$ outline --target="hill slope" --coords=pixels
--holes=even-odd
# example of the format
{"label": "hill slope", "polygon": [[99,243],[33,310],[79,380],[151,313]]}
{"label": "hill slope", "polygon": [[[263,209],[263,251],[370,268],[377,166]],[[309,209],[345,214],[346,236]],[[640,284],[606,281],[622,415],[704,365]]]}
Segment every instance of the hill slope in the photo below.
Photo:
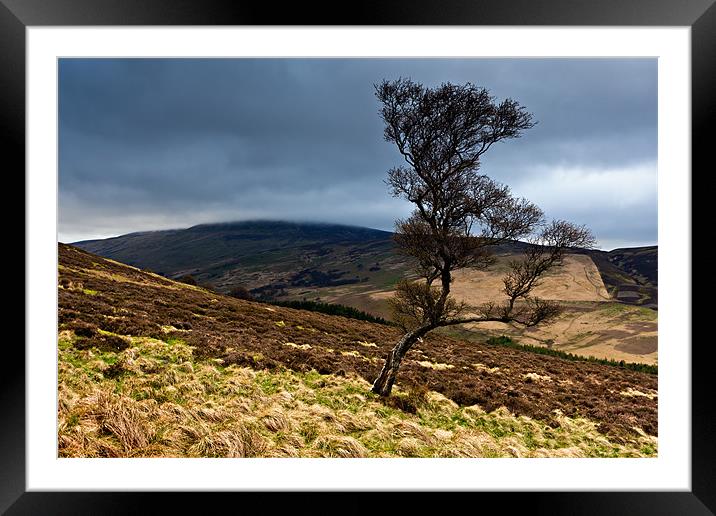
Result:
{"label": "hill slope", "polygon": [[409,354],[399,374],[398,388],[413,393],[395,397],[386,403],[371,394],[368,387],[399,334],[393,327],[228,298],[59,244],[60,399],[60,454],[75,456],[217,455],[306,456],[428,456],[560,455],[591,456],[654,455],[657,426],[657,376],[586,362],[573,362],[514,349],[465,342],[433,334]]}
{"label": "hill slope", "polygon": [[107,239],[78,242],[73,245],[96,254],[174,278],[191,273],[199,282],[210,283],[220,292],[229,292],[235,285],[257,290],[253,293],[271,296],[288,287],[298,288],[332,286],[363,282],[382,283],[386,271],[402,261],[394,257],[391,233],[367,228],[326,224],[261,221],[198,225],[187,229],[135,233]]}
{"label": "hill slope", "polygon": [[599,270],[604,283],[613,298],[625,303],[638,305],[656,309],[658,304],[658,247],[653,245],[648,247],[622,248],[607,252],[601,251],[590,251],[589,254]]}
{"label": "hill slope", "polygon": [[[367,228],[327,224],[281,222],[275,221],[249,221],[218,224],[206,224],[184,229],[135,233],[107,239],[76,242],[76,246],[99,255],[175,278],[190,274],[221,292],[228,293],[233,287],[241,286],[252,290],[254,296],[269,299],[321,299],[351,305],[380,315],[385,307],[371,298],[371,293],[391,291],[396,281],[411,272],[407,260],[396,254],[391,233]],[[596,274],[587,272],[587,290],[577,281],[567,280],[566,287],[558,287],[560,298],[556,291],[547,296],[552,299],[594,301],[612,298],[621,302],[657,308],[657,247],[618,249],[611,251],[574,250],[596,265]],[[496,254],[503,256],[503,263],[522,252],[525,243],[512,242],[495,247]],[[586,273],[593,265],[581,262]],[[572,256],[570,261],[581,260]]]}
{"label": "hill slope", "polygon": [[[188,274],[226,294],[235,286],[249,288],[255,298],[280,301],[305,300],[347,305],[379,317],[391,318],[387,300],[393,293],[396,282],[412,273],[408,261],[397,253],[389,233],[365,228],[324,224],[255,221],[204,225],[182,230],[137,233],[110,239],[78,243],[86,250],[174,278]],[[535,292],[537,296],[559,302],[564,308],[562,316],[553,322],[528,331],[501,324],[448,331],[472,340],[484,341],[489,336],[510,335],[524,343],[545,346],[585,356],[654,364],[658,363],[657,312],[626,305],[656,308],[657,296],[656,271],[657,247],[612,250],[611,252],[578,250],[565,257],[564,264],[547,275]],[[508,242],[495,248],[497,263],[485,271],[456,271],[452,290],[455,297],[474,305],[504,299],[502,279],[509,261],[519,257],[526,243]]]}

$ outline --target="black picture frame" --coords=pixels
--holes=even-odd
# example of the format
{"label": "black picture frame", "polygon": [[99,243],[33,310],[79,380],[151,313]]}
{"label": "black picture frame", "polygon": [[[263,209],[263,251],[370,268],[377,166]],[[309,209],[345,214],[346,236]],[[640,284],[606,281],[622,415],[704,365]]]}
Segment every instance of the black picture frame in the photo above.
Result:
{"label": "black picture frame", "polygon": [[[413,0],[342,3],[287,3],[278,7],[269,3],[226,2],[213,0],[0,0],[0,118],[5,149],[3,163],[6,175],[20,177],[19,170],[25,170],[25,30],[27,26],[138,25],[488,25],[596,26],[691,26],[692,114],[692,179],[703,176],[713,167],[708,160],[712,144],[707,134],[716,112],[716,7],[713,0],[465,0],[436,1]],[[591,492],[465,493],[450,503],[462,504],[461,496],[474,496],[485,511],[494,503],[514,510],[523,507],[533,513],[566,514],[713,514],[716,509],[716,486],[713,479],[716,468],[716,423],[711,396],[709,342],[692,339],[691,343],[667,343],[671,345],[692,346],[692,490],[688,492]],[[163,512],[213,506],[241,497],[237,510],[257,504],[274,507],[285,497],[273,495],[270,503],[262,493],[204,493],[189,497],[187,493],[129,493],[25,492],[25,353],[19,346],[6,343],[0,393],[3,415],[0,427],[0,510],[12,514],[119,514],[147,508],[150,502],[160,502]],[[374,499],[354,492],[340,502],[340,512],[385,511],[398,504],[406,511],[406,497],[390,497],[376,507]],[[293,507],[315,506],[322,512],[333,512],[328,503],[306,493],[290,493]],[[410,501],[423,503],[425,493],[412,493]],[[692,302],[692,320],[699,320],[700,309]],[[25,278],[33,273],[25,267]]]}

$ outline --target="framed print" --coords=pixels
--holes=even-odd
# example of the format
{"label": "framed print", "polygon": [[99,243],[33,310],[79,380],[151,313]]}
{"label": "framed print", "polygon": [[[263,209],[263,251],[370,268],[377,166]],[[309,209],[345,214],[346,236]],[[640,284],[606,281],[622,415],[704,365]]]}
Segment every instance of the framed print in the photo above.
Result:
{"label": "framed print", "polygon": [[[76,0],[47,3],[1,0],[2,112],[10,154],[26,172],[25,353],[7,359],[19,364],[4,375],[3,488],[0,506],[10,514],[45,512],[111,512],[138,501],[145,491],[200,492],[198,499],[230,491],[353,491],[353,506],[369,511],[372,502],[358,494],[381,491],[460,491],[561,514],[598,514],[624,510],[649,514],[713,514],[714,419],[707,380],[707,348],[692,336],[692,181],[707,156],[706,128],[713,117],[716,10],[710,1],[669,2],[516,2],[388,4],[372,10],[358,5],[348,19],[316,7],[272,12],[259,6],[157,2],[136,7]],[[476,173],[484,163],[514,189]],[[161,503],[186,505],[185,497],[166,493]]]}

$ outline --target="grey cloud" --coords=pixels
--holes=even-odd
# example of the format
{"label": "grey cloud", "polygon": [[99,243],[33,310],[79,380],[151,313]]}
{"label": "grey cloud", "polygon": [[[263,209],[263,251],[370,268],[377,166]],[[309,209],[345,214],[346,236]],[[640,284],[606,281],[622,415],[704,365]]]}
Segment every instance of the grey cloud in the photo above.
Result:
{"label": "grey cloud", "polygon": [[[484,156],[483,171],[514,187],[529,183],[537,167],[573,169],[596,168],[629,170],[657,159],[656,59],[205,59],[61,59],[59,68],[60,130],[59,140],[60,234],[92,236],[249,217],[286,218],[346,222],[391,230],[394,218],[406,214],[406,203],[391,198],[383,181],[387,169],[401,161],[395,150],[382,139],[382,127],[372,85],[382,79],[409,76],[428,85],[469,81],[488,88],[498,98],[516,98],[534,114],[539,123],[520,139],[500,144]],[[597,206],[582,214],[585,223],[598,227],[600,241],[656,241],[655,192],[653,198],[630,208],[629,217],[644,222],[631,229],[600,223],[606,219]],[[594,204],[566,198],[557,211],[569,212],[569,205]]]}

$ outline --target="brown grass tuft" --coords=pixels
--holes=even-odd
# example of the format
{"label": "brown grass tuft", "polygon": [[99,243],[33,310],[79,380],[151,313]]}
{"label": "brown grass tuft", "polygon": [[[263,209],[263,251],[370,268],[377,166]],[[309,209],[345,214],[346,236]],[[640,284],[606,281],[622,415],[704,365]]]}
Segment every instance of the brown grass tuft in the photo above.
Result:
{"label": "brown grass tuft", "polygon": [[315,448],[319,451],[321,457],[359,458],[368,456],[368,451],[361,443],[352,437],[344,436],[326,435],[318,438],[314,444]]}
{"label": "brown grass tuft", "polygon": [[262,421],[267,429],[272,432],[288,432],[292,430],[292,423],[286,415],[278,411],[274,411],[262,417]]}
{"label": "brown grass tuft", "polygon": [[87,400],[92,406],[93,414],[97,421],[100,431],[116,438],[123,450],[125,456],[130,456],[148,446],[154,435],[153,429],[147,422],[147,414],[140,410],[137,404],[131,400],[109,394],[103,391],[98,391],[94,397]]}

